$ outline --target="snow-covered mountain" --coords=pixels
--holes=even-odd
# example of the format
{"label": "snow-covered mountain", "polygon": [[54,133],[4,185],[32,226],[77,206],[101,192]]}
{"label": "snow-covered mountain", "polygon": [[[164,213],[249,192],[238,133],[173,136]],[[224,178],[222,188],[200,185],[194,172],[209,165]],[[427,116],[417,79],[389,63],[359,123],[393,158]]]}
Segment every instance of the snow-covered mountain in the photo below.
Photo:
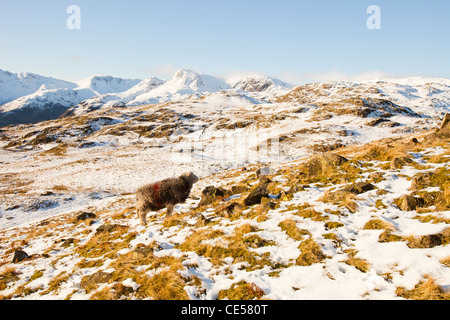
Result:
{"label": "snow-covered mountain", "polygon": [[[165,82],[157,78],[146,79],[130,89],[124,92],[116,94],[109,94],[97,96],[82,102],[72,108],[68,113],[69,115],[80,114],[96,110],[102,107],[125,106],[133,106],[145,104],[153,104],[163,102],[186,99],[190,97],[197,98],[201,96],[206,96],[226,90],[240,90],[246,93],[265,93],[270,96],[277,93],[286,93],[286,89],[293,87],[277,79],[259,75],[240,78],[227,79],[199,73],[186,69],[181,69],[169,80]],[[250,100],[254,99],[249,97]]]}
{"label": "snow-covered mountain", "polygon": [[191,95],[201,94],[215,92],[228,89],[229,87],[227,83],[222,79],[212,76],[198,73],[191,70],[183,69],[175,73],[175,75],[169,80],[160,86],[138,96],[127,104],[132,105],[155,103],[181,99],[182,99]]}
{"label": "snow-covered mountain", "polygon": [[277,92],[288,89],[294,87],[280,80],[262,75],[254,75],[252,76],[248,76],[241,78],[236,78],[236,77],[228,79],[227,81],[230,87],[235,89],[252,92]]}
{"label": "snow-covered mountain", "polygon": [[40,89],[43,84],[54,88],[64,88],[73,89],[77,87],[75,83],[43,76],[37,74],[24,72],[14,73],[0,69],[0,105],[7,103],[16,99],[33,93]]}
{"label": "snow-covered mountain", "polygon": [[[93,76],[82,80],[77,83],[73,83],[28,73],[11,74],[0,70],[3,81],[0,87],[0,101],[6,101],[0,108],[0,126],[12,124],[35,122],[52,119],[59,117],[69,108],[75,105],[81,101],[89,99],[100,94],[125,91],[141,81],[138,79],[125,79],[108,76]],[[12,88],[10,93],[7,88]]]}
{"label": "snow-covered mountain", "polygon": [[93,91],[98,95],[106,94],[111,93],[122,92],[127,90],[141,82],[141,79],[126,79],[114,77],[106,75],[95,75],[77,82],[78,86],[78,89],[89,89]]}
{"label": "snow-covered mountain", "polygon": [[[78,115],[103,108],[133,106],[202,98],[220,105],[233,104],[240,99],[251,104],[264,103],[293,103],[310,104],[322,108],[316,112],[324,113],[341,108],[353,107],[354,112],[364,112],[367,98],[372,100],[368,103],[376,104],[375,109],[384,109],[390,102],[397,105],[393,109],[406,107],[405,112],[415,112],[432,116],[440,116],[448,110],[450,103],[450,80],[444,79],[418,77],[399,79],[386,79],[382,81],[368,81],[357,83],[338,81],[308,84],[295,87],[277,79],[262,75],[228,78],[212,76],[181,68],[171,79],[164,81],[154,77],[143,80],[118,78],[102,75],[93,76],[74,83],[27,73],[15,74],[0,70],[0,126],[53,119],[63,115]],[[386,111],[392,110],[391,106]]]}

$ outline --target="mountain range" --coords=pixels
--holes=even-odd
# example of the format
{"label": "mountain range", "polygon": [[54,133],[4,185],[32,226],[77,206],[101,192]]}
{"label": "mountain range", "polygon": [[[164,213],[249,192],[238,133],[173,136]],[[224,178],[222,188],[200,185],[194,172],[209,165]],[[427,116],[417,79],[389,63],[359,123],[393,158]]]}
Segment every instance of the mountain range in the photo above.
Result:
{"label": "mountain range", "polygon": [[275,92],[283,92],[293,86],[276,79],[260,75],[228,80],[222,78],[195,72],[191,70],[182,69],[175,73],[173,77],[166,81],[153,77],[144,80],[136,79],[126,79],[103,75],[97,75],[82,80],[75,83],[43,76],[31,73],[16,73],[0,70],[0,126],[12,124],[31,123],[58,118],[62,115],[69,115],[80,114],[98,109],[102,107],[125,106],[133,106],[143,104],[151,104],[183,99],[190,96],[200,97],[206,93],[213,93],[225,90],[234,90],[250,92],[265,92],[271,94]]}

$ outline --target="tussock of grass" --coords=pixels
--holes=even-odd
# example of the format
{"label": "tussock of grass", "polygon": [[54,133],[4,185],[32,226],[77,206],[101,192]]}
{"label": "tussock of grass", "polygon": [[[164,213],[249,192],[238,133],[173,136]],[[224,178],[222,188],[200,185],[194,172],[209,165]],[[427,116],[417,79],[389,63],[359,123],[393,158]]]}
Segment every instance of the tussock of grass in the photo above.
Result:
{"label": "tussock of grass", "polygon": [[359,252],[355,250],[349,250],[347,251],[348,255],[348,259],[345,261],[344,262],[349,265],[353,266],[362,272],[365,273],[370,269],[370,266],[368,262],[363,259],[354,256]]}
{"label": "tussock of grass", "polygon": [[297,241],[299,241],[303,240],[305,235],[311,236],[312,235],[308,231],[304,229],[300,229],[296,226],[296,222],[294,220],[290,219],[283,220],[285,221],[280,222],[278,226],[284,231],[285,231],[288,236],[293,239]]}
{"label": "tussock of grass", "polygon": [[115,226],[111,230],[107,230],[100,232],[91,237],[87,243],[83,245],[78,247],[75,251],[85,258],[97,258],[103,256],[111,258],[115,257],[117,251],[128,247],[129,242],[135,238],[136,233],[128,233],[128,226],[112,225]]}
{"label": "tussock of grass", "polygon": [[233,284],[230,289],[225,290],[221,290],[218,295],[218,299],[223,300],[221,299],[236,300],[248,300],[261,299],[265,295],[264,291],[253,283],[249,283],[245,281],[241,281],[241,282]]}
{"label": "tussock of grass", "polygon": [[392,224],[387,222],[380,219],[373,219],[369,221],[364,225],[363,229],[368,230],[381,230],[383,229],[389,231],[393,231],[396,229],[395,228]]}
{"label": "tussock of grass", "polygon": [[416,285],[414,289],[408,290],[402,287],[398,287],[396,291],[397,295],[406,299],[417,300],[450,300],[450,294],[446,292],[438,285],[436,283],[434,279],[429,276],[427,280],[421,281]]}
{"label": "tussock of grass", "polygon": [[299,256],[296,260],[296,264],[302,266],[308,266],[323,261],[326,257],[322,251],[320,247],[314,240],[310,238],[301,242],[299,248],[301,250],[301,254]]}
{"label": "tussock of grass", "polygon": [[355,213],[357,211],[358,205],[356,201],[354,200],[358,200],[357,196],[353,193],[348,191],[342,190],[335,191],[329,190],[327,190],[324,194],[324,195],[318,200],[327,203],[331,203],[348,209],[351,213]]}

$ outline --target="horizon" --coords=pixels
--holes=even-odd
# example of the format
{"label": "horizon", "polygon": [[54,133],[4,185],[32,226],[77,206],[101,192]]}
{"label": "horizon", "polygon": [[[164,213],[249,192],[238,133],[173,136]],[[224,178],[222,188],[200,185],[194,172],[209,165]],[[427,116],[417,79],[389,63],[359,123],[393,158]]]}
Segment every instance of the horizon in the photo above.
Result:
{"label": "horizon", "polygon": [[[262,74],[293,84],[329,81],[359,81],[389,78],[421,77],[450,79],[450,44],[447,40],[450,22],[446,15],[450,10],[449,1],[435,0],[427,3],[402,1],[366,1],[339,3],[331,1],[308,2],[283,0],[278,2],[248,0],[244,2],[236,1],[194,0],[188,1],[172,0],[162,3],[151,1],[113,2],[100,0],[93,3],[86,0],[53,2],[49,0],[39,1],[20,0],[16,1],[3,1],[0,16],[0,31],[3,47],[0,53],[1,69],[15,73],[28,72],[74,82],[96,75],[109,75],[122,78],[146,79],[152,76],[167,80],[179,69],[190,69],[199,73],[225,77],[239,75]],[[373,5],[377,6],[380,12],[370,11]],[[71,10],[74,3],[80,12]]]}
{"label": "horizon", "polygon": [[376,81],[391,81],[412,80],[410,81],[418,80],[422,80],[426,81],[431,80],[442,80],[450,82],[450,78],[438,77],[428,77],[412,75],[410,76],[395,76],[377,77],[371,78],[350,80],[342,79],[321,80],[299,83],[291,83],[275,77],[258,72],[249,72],[237,73],[230,75],[215,75],[198,72],[194,70],[186,68],[181,68],[175,71],[171,76],[164,78],[157,77],[153,75],[150,75],[146,78],[124,78],[110,74],[96,74],[80,79],[74,81],[61,78],[57,78],[44,74],[37,74],[33,72],[23,71],[14,72],[9,70],[0,69],[0,71],[8,72],[14,74],[33,74],[57,80],[61,80],[73,83],[78,85],[82,82],[95,77],[108,77],[119,78],[127,80],[135,80],[144,81],[151,78],[156,78],[164,82],[166,82],[174,78],[179,71],[187,70],[201,75],[210,76],[228,81],[234,81],[246,78],[261,76],[283,81],[286,84],[294,87],[306,84],[328,82],[345,82],[362,83]]}

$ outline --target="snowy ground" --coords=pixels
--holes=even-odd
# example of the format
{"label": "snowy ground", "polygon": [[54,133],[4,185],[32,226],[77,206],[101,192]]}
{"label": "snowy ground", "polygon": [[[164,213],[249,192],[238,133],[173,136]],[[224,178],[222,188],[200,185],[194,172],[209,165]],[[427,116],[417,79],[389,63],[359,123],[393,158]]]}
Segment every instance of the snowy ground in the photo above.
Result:
{"label": "snowy ground", "polygon": [[[253,284],[262,291],[266,299],[398,299],[397,288],[413,289],[426,276],[433,278],[443,289],[450,289],[450,268],[443,261],[449,257],[448,245],[417,249],[408,248],[407,241],[379,242],[383,229],[363,229],[367,222],[376,219],[392,224],[397,235],[407,237],[441,233],[448,227],[450,211],[432,212],[433,221],[422,222],[415,211],[400,211],[393,200],[410,193],[411,180],[417,173],[448,167],[448,161],[428,163],[429,156],[448,153],[448,145],[427,148],[413,154],[415,162],[428,164],[426,169],[407,165],[395,170],[382,168],[379,161],[366,161],[360,180],[367,180],[374,166],[384,178],[375,184],[375,189],[358,195],[356,213],[321,199],[330,188],[338,189],[344,185],[323,186],[313,183],[289,199],[279,200],[276,207],[258,215],[259,205],[243,208],[240,217],[222,216],[215,205],[198,209],[202,189],[208,185],[232,187],[249,178],[249,187],[258,183],[250,178],[258,166],[269,165],[277,170],[299,165],[315,152],[312,145],[328,146],[339,140],[342,145],[364,144],[376,140],[432,128],[439,123],[437,108],[422,104],[413,110],[428,117],[415,117],[399,113],[388,118],[399,126],[366,125],[372,118],[362,118],[349,113],[317,119],[318,107],[298,102],[271,102],[235,92],[231,94],[207,94],[202,98],[151,106],[139,106],[116,110],[100,110],[87,116],[57,120],[29,126],[20,126],[2,131],[0,198],[0,282],[0,296],[21,299],[90,299],[104,291],[114,291],[117,283],[131,289],[114,298],[154,298],[142,277],[151,279],[164,274],[180,276],[188,299],[217,299],[221,292],[242,281]],[[180,216],[171,221],[163,220],[163,210],[144,227],[140,225],[134,210],[134,191],[142,184],[170,176],[176,176],[186,171],[195,171],[202,179],[194,186],[191,199],[175,208]],[[210,245],[214,248],[225,248],[251,236],[264,240],[264,245],[244,242],[246,258],[201,254],[187,244],[193,234],[202,232],[220,235],[203,240],[199,245]],[[112,232],[106,243],[118,244],[105,252],[85,251],[96,236],[96,229],[109,223],[124,226],[123,233]],[[119,274],[118,263],[126,261],[135,249],[143,246],[152,247],[152,258],[144,264],[129,265],[134,271],[124,280]],[[312,238],[319,246],[325,258],[310,265],[298,265],[295,260],[302,254],[301,243]],[[158,129],[166,124],[174,124],[174,131],[160,137],[151,137],[135,128],[153,125]],[[297,228],[308,231],[301,241],[292,238],[279,225],[285,220],[293,220]],[[59,127],[53,131],[58,140],[33,146],[32,139],[49,127]],[[112,276],[88,288],[81,284],[100,270]],[[11,263],[14,251],[20,247],[32,258],[17,264]],[[98,216],[90,223],[73,221],[79,212],[92,212]],[[302,216],[298,207],[306,205],[322,215],[323,219]],[[385,94],[409,101],[412,109],[418,98],[384,90]],[[348,262],[350,258],[365,261],[369,266],[365,273]],[[280,173],[273,177],[282,188],[289,189],[285,175]],[[138,120],[138,116],[158,114],[158,118]],[[235,194],[229,201],[241,201],[245,195]],[[326,222],[339,222],[339,227],[332,227]],[[376,206],[378,200],[385,205],[381,209]],[[376,192],[381,189],[389,192],[381,195]],[[88,128],[89,134],[81,135]]]}

